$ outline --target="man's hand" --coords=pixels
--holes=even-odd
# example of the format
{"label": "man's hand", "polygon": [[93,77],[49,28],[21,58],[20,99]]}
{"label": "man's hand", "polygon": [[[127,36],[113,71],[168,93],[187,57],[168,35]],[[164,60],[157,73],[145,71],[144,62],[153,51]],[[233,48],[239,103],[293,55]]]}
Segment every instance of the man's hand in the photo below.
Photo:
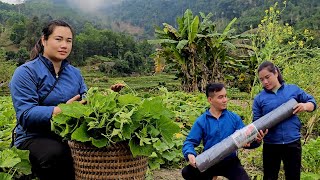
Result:
{"label": "man's hand", "polygon": [[196,168],[196,159],[194,155],[192,154],[188,154],[189,164],[194,167]]}
{"label": "man's hand", "polygon": [[111,86],[111,90],[116,91],[114,92],[119,92],[125,85],[120,83],[116,83],[118,84],[115,84]]}
{"label": "man's hand", "polygon": [[259,143],[263,140],[264,136],[268,133],[268,129],[266,129],[264,133],[261,129],[259,132],[256,138],[256,141]]}
{"label": "man's hand", "polygon": [[252,143],[247,143],[242,146],[244,148],[250,147],[250,144]]}

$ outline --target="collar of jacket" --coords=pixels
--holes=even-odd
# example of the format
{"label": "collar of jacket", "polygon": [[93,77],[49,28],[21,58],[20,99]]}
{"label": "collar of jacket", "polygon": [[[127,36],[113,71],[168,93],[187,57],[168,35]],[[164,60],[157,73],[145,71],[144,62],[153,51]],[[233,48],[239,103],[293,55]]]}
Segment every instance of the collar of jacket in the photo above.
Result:
{"label": "collar of jacket", "polygon": [[[210,109],[209,107],[206,111],[206,115],[213,117],[211,113],[210,114]],[[221,117],[226,114],[228,110],[227,109],[225,109],[223,110],[222,111],[220,118]],[[215,118],[215,117],[214,116],[214,118]]]}
{"label": "collar of jacket", "polygon": [[[271,90],[269,90],[263,87],[264,90],[268,93],[275,93]],[[285,82],[282,82],[280,88],[277,90],[283,89],[285,85]]]}
{"label": "collar of jacket", "polygon": [[[40,59],[51,73],[53,76],[57,76],[56,75],[53,64],[51,61],[42,55],[40,53],[39,57],[39,61]],[[62,62],[60,69],[60,72],[59,70],[58,74],[59,76],[61,72],[68,64],[69,66],[69,64],[68,60],[64,59]]]}

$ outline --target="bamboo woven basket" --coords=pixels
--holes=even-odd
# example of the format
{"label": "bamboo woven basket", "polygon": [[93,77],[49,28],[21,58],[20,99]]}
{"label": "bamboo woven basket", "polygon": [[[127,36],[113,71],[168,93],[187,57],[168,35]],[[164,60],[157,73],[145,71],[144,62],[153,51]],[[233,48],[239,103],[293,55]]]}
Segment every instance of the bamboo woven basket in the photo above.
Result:
{"label": "bamboo woven basket", "polygon": [[105,180],[109,179],[118,180],[118,179],[125,180],[140,180],[145,179],[145,175],[147,170],[148,162],[147,157],[133,157],[131,152],[127,143],[117,143],[113,145],[106,148],[97,148],[86,144],[73,141],[68,141],[71,151],[74,163],[75,172],[76,180]]}

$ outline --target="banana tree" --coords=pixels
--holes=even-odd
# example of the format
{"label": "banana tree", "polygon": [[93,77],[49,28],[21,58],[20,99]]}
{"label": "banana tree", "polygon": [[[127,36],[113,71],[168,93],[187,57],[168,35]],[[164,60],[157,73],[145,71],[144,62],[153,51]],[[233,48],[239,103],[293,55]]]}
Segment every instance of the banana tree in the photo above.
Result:
{"label": "banana tree", "polygon": [[240,36],[232,36],[231,25],[235,22],[236,18],[228,25],[222,33],[216,32],[214,23],[210,19],[212,15],[211,13],[207,15],[200,13],[202,21],[201,22],[199,16],[194,16],[191,10],[187,9],[185,12],[183,17],[178,17],[177,20],[178,27],[177,29],[167,23],[163,23],[164,29],[155,29],[157,40],[149,40],[148,42],[152,44],[158,44],[161,46],[156,50],[157,57],[163,57],[169,65],[177,71],[176,76],[182,79],[182,89],[188,92],[198,91],[197,90],[203,91],[208,82],[219,81],[224,81],[226,76],[223,73],[235,68],[243,68],[242,63],[238,61],[228,54],[231,50],[237,48],[232,42],[232,40]]}

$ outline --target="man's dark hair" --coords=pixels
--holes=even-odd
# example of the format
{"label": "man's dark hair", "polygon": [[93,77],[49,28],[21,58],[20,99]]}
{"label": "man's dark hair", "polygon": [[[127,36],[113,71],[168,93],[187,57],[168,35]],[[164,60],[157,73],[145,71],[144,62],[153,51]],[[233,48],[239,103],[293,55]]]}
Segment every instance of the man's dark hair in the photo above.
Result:
{"label": "man's dark hair", "polygon": [[220,91],[224,88],[225,88],[225,85],[222,83],[209,83],[208,85],[207,83],[206,90],[206,94],[207,98],[215,92],[219,92]]}

